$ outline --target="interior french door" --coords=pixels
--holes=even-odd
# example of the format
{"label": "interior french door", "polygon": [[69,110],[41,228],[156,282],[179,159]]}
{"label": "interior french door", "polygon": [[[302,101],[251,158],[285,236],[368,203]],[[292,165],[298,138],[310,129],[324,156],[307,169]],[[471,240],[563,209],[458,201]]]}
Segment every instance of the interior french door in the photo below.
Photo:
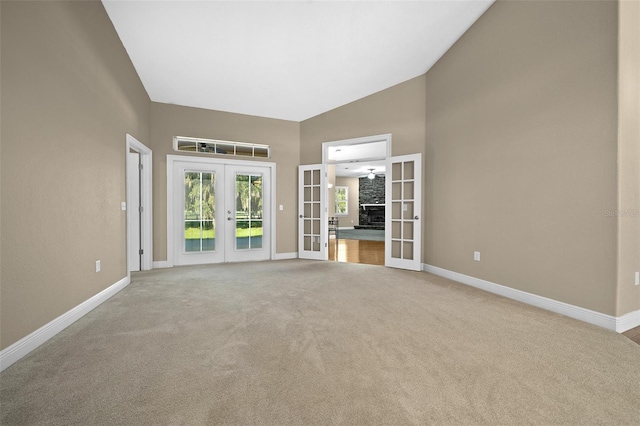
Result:
{"label": "interior french door", "polygon": [[328,260],[328,250],[327,246],[328,236],[328,228],[326,210],[326,193],[327,183],[325,166],[319,164],[299,166],[298,203],[298,252],[299,258],[307,259]]}
{"label": "interior french door", "polygon": [[421,186],[422,179],[421,166],[421,154],[407,155],[387,158],[386,163],[385,198],[385,266],[420,271],[421,267]]}
{"label": "interior french door", "polygon": [[261,260],[269,259],[271,255],[271,219],[270,215],[271,185],[270,177],[271,171],[269,167],[243,166],[182,161],[173,161],[173,264],[184,265]]}

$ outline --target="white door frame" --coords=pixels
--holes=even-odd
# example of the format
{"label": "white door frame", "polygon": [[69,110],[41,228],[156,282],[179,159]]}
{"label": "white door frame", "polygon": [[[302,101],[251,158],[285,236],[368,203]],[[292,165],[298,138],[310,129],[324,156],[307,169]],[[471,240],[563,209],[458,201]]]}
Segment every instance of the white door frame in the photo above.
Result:
{"label": "white door frame", "polygon": [[[275,261],[276,245],[276,181],[276,164],[272,162],[251,161],[215,158],[189,156],[183,155],[167,155],[167,259],[165,267],[173,267],[175,263],[173,249],[175,242],[173,229],[175,201],[182,202],[182,200],[175,200],[173,185],[174,175],[174,162],[190,162],[196,164],[216,164],[240,166],[252,166],[269,168],[271,181],[270,213],[271,219],[269,225],[270,227],[271,239],[269,250],[269,258]],[[263,227],[267,224],[263,223]]]}
{"label": "white door frame", "polygon": [[140,189],[140,176],[141,172],[140,165],[140,153],[136,151],[130,151],[127,155],[127,168],[126,172],[127,180],[126,184],[127,190],[126,204],[127,226],[127,235],[129,236],[127,244],[128,250],[127,256],[128,260],[127,264],[129,272],[140,271],[142,262],[141,261],[142,255],[139,250],[142,248],[141,239],[141,231],[140,227],[141,223],[141,213],[138,208],[142,205],[140,198],[141,194]]}
{"label": "white door frame", "polygon": [[[129,153],[131,150],[136,151],[140,154],[140,163],[142,167],[140,186],[142,206],[141,240],[143,252],[141,263],[141,270],[151,270],[153,266],[153,248],[152,181],[152,151],[127,132],[125,140],[125,156],[126,160],[125,171],[126,202],[125,207],[128,211],[130,205],[129,194],[130,193],[128,172],[129,168]],[[130,235],[130,219],[127,211],[126,219],[127,224],[126,228],[127,252],[127,275],[130,276],[129,251],[132,235]]]}
{"label": "white door frame", "polygon": [[[324,165],[341,163],[340,162],[330,161],[329,158],[329,148],[335,146],[355,145],[366,144],[376,142],[386,142],[386,155],[382,157],[368,158],[358,160],[364,162],[374,160],[385,160],[386,158],[391,156],[392,134],[382,134],[380,135],[376,135],[356,138],[326,142],[322,143],[322,164]],[[347,162],[353,162],[352,160]]]}

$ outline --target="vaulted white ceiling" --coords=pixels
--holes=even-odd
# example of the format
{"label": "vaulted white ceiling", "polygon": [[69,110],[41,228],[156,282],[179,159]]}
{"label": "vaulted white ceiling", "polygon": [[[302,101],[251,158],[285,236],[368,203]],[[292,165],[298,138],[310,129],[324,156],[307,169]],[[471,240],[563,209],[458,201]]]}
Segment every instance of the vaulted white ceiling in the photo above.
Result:
{"label": "vaulted white ceiling", "polygon": [[386,1],[220,1],[103,0],[103,4],[152,101],[289,120],[301,121],[387,88],[425,73],[485,11],[495,0]]}

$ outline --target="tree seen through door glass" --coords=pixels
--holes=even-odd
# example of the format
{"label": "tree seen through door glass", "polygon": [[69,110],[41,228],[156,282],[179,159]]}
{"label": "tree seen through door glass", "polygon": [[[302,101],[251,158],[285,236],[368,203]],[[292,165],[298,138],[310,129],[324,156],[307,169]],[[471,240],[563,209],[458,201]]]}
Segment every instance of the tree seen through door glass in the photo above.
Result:
{"label": "tree seen through door glass", "polygon": [[262,243],[263,229],[262,225],[263,207],[263,184],[262,175],[240,174],[236,174],[236,192],[235,196],[236,222],[236,249],[240,250],[249,249],[262,248]]}
{"label": "tree seen through door glass", "polygon": [[184,173],[185,196],[184,205],[184,219],[185,223],[184,228],[185,252],[196,252],[211,251],[215,250],[215,173],[211,172],[198,172],[188,171]]}

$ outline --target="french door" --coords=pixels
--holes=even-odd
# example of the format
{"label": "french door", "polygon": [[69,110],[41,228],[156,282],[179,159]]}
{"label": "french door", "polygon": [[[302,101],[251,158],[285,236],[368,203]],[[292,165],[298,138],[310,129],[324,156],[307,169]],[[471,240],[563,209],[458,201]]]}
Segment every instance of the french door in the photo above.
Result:
{"label": "french door", "polygon": [[[385,194],[385,266],[420,271],[421,267],[421,210],[422,154],[411,154],[402,156],[387,157],[386,163]],[[326,205],[327,183],[325,167],[321,164],[299,166],[298,249],[299,257],[305,259],[328,260],[328,223]]]}
{"label": "french door", "polygon": [[327,183],[325,167],[320,164],[310,165],[299,166],[298,201],[299,199],[298,214],[299,218],[298,225],[298,252],[299,258],[319,260],[328,260],[328,254],[327,244],[328,238],[328,226],[326,210],[326,201]]}
{"label": "french door", "polygon": [[422,180],[421,165],[421,154],[411,154],[397,157],[388,157],[386,163],[385,196],[385,266],[421,271],[421,184]]}
{"label": "french door", "polygon": [[271,168],[257,166],[202,163],[204,162],[173,161],[172,186],[173,218],[172,241],[167,243],[173,246],[173,264],[181,265],[264,260],[271,258]]}
{"label": "french door", "polygon": [[265,260],[270,258],[270,234],[269,230],[271,189],[269,170],[263,167],[233,166],[225,166],[226,198],[224,211],[227,236],[225,246],[226,261],[231,262],[255,260]]}

